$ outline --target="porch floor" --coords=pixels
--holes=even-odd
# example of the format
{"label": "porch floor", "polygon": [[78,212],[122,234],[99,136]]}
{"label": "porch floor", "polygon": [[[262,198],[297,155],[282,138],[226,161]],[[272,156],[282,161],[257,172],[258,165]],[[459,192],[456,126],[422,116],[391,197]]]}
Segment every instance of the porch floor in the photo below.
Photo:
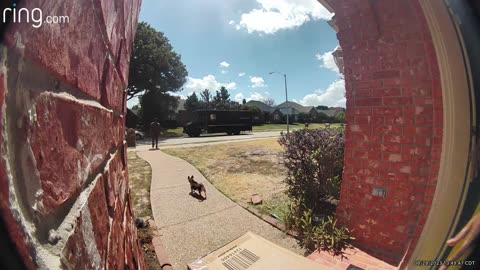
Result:
{"label": "porch floor", "polygon": [[327,252],[318,250],[306,257],[326,267],[325,269],[332,270],[345,270],[351,265],[358,267],[365,270],[392,270],[397,269],[397,267],[389,264],[362,251],[357,248],[346,249],[344,256],[347,257],[342,259],[342,256],[334,256]]}

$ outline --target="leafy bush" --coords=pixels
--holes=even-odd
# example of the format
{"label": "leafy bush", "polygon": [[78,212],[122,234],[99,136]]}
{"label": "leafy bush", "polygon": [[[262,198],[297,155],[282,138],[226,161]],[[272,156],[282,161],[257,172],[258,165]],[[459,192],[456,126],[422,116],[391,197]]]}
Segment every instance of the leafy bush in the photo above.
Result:
{"label": "leafy bush", "polygon": [[300,246],[307,249],[308,251],[312,251],[318,248],[319,249],[331,252],[334,255],[343,255],[343,250],[347,248],[351,247],[351,241],[355,239],[351,235],[351,231],[346,227],[338,224],[336,218],[331,214],[322,217],[314,215],[311,209],[307,209],[303,206],[299,204],[299,200],[293,200],[289,211],[284,219],[285,224],[288,229],[293,230],[297,232],[297,238]]}
{"label": "leafy bush", "polygon": [[314,130],[302,129],[283,136],[278,141],[284,148],[284,163],[288,170],[287,182],[287,193],[292,202],[288,213],[285,218],[286,227],[297,232],[300,245],[310,250],[318,248],[331,251],[336,255],[341,254],[343,249],[349,246],[352,239],[348,228],[338,225],[334,215],[336,206],[331,203],[332,199],[338,200],[342,178],[344,142],[343,129],[318,129]]}
{"label": "leafy bush", "polygon": [[321,212],[325,202],[333,198],[339,199],[340,188],[343,165],[344,138],[342,132],[334,129],[300,129],[289,134],[285,134],[279,139],[279,143],[284,147],[284,163],[288,170],[288,174],[286,179],[288,195],[292,198],[300,199],[300,203],[304,205],[316,214]]}

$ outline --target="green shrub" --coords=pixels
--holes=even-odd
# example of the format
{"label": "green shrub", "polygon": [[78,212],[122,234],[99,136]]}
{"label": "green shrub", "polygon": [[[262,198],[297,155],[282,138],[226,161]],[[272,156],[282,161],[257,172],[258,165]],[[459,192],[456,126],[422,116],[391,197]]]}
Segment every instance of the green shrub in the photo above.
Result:
{"label": "green shrub", "polygon": [[298,241],[300,246],[310,251],[317,249],[324,250],[333,253],[333,255],[342,255],[344,249],[351,247],[351,241],[355,239],[351,236],[351,232],[347,227],[339,225],[336,218],[331,214],[323,217],[313,215],[312,210],[308,209],[306,211],[304,206],[300,207],[296,199],[291,205],[289,213],[285,217],[285,223],[288,229],[295,231],[297,234]]}
{"label": "green shrub", "polygon": [[314,130],[302,129],[283,136],[278,140],[284,149],[284,163],[288,170],[287,179],[287,193],[292,202],[288,213],[284,219],[286,227],[297,232],[299,244],[310,251],[317,248],[330,251],[337,255],[342,253],[342,250],[349,246],[352,239],[348,228],[338,225],[334,215],[337,206],[331,203],[332,199],[339,199],[343,168],[344,134],[342,129],[318,129]]}
{"label": "green shrub", "polygon": [[342,132],[334,129],[301,129],[283,136],[278,140],[284,149],[283,161],[288,170],[287,181],[287,193],[289,197],[299,199],[301,204],[312,210],[314,214],[326,214],[322,212],[325,202],[333,198],[339,200],[339,195],[343,166],[343,162],[344,140]]}

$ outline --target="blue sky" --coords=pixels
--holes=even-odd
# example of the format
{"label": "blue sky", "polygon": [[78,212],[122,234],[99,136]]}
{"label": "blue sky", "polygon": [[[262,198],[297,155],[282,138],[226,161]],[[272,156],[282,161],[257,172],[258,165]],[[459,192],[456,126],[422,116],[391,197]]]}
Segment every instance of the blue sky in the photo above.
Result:
{"label": "blue sky", "polygon": [[[183,90],[174,94],[184,97],[207,88],[213,91],[218,90],[222,85],[228,88],[232,99],[240,101],[244,98],[259,100],[272,97],[278,104],[285,101],[283,78],[279,75],[269,75],[270,70],[287,74],[289,99],[307,105],[345,106],[344,83],[334,63],[331,53],[338,44],[335,32],[326,22],[332,15],[315,0],[179,0],[173,1],[143,0],[139,19],[146,22],[159,31],[164,32],[188,69],[189,76]],[[134,105],[138,100],[131,100],[129,106]]]}

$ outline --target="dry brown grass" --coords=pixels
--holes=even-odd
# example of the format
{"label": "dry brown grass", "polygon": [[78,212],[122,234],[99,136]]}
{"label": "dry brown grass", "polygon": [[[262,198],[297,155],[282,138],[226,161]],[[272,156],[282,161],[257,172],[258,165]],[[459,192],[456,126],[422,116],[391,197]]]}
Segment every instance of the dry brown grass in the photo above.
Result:
{"label": "dry brown grass", "polygon": [[132,203],[134,211],[137,217],[143,217],[152,216],[150,201],[150,187],[151,183],[152,171],[150,166],[147,162],[142,159],[138,157],[135,151],[129,151],[127,157],[128,168],[129,178],[129,184],[131,191]]}
{"label": "dry brown grass", "polygon": [[[136,217],[148,218],[152,217],[152,213],[150,199],[150,190],[152,175],[152,171],[150,165],[145,161],[137,156],[136,151],[129,151],[127,156],[128,160],[129,184],[133,210]],[[138,240],[140,241],[144,255],[145,261],[149,269],[156,270],[161,270],[161,267],[156,256],[155,250],[152,244],[153,232],[151,228],[147,227],[147,228],[137,228]]]}
{"label": "dry brown grass", "polygon": [[244,142],[234,142],[227,144],[210,145],[197,147],[164,149],[164,152],[181,158],[189,162],[202,172],[206,178],[222,192],[236,202],[248,202],[252,194],[259,194],[263,197],[264,201],[270,199],[273,195],[281,192],[285,190],[285,185],[283,182],[286,176],[286,169],[281,162],[282,147],[278,143],[276,138]]}

